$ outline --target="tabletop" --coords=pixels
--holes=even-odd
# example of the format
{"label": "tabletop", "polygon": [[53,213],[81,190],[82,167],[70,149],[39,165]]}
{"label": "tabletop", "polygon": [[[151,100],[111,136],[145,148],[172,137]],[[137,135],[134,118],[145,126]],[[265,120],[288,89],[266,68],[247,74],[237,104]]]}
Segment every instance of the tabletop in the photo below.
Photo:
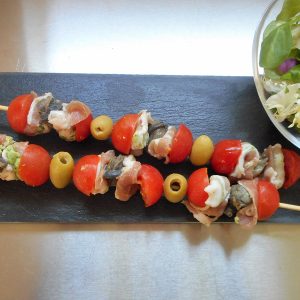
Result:
{"label": "tabletop", "polygon": [[[259,224],[251,231],[244,231],[234,224],[214,224],[209,228],[195,224],[50,224],[0,224],[0,299],[200,299],[298,299],[300,291],[298,277],[300,244],[299,239],[300,229],[299,225]],[[0,72],[52,72],[120,74],[146,74],[252,76],[252,41],[257,24],[269,2],[265,0],[245,1],[198,0],[174,1],[115,0],[111,1],[81,0],[76,1],[0,0]]]}

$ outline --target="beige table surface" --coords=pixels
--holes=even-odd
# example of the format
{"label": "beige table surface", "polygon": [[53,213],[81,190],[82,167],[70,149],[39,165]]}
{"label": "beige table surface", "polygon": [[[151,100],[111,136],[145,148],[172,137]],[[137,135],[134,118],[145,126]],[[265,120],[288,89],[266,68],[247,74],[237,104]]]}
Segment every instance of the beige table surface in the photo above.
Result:
{"label": "beige table surface", "polygon": [[[300,227],[296,225],[260,224],[252,231],[243,231],[236,225],[215,224],[208,229],[198,224],[144,224],[124,225],[116,224],[100,225],[28,224],[1,224],[0,229],[0,299],[211,299],[300,299],[299,273],[300,265]],[[198,0],[155,0],[151,1],[141,0],[72,1],[0,0],[0,71],[69,72],[147,74],[246,75],[251,75],[251,54],[252,38],[258,21],[269,2],[265,0],[216,0],[210,1]]]}

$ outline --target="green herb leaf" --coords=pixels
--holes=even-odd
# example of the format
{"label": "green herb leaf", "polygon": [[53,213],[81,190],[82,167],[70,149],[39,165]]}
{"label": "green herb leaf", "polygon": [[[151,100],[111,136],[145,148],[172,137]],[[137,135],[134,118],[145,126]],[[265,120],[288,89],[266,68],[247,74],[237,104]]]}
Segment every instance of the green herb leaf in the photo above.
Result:
{"label": "green herb leaf", "polygon": [[300,1],[298,0],[285,0],[281,11],[276,20],[280,20],[287,21],[298,13],[300,12]]}
{"label": "green herb leaf", "polygon": [[274,30],[281,25],[287,22],[283,21],[276,21],[274,20],[270,22],[265,29],[263,35],[263,39],[264,39]]}
{"label": "green herb leaf", "polygon": [[263,41],[261,46],[260,59],[260,66],[269,69],[274,69],[280,65],[285,59],[287,59],[291,51],[293,42],[292,39],[291,26],[287,21],[278,26],[275,26],[273,30],[267,34]]}

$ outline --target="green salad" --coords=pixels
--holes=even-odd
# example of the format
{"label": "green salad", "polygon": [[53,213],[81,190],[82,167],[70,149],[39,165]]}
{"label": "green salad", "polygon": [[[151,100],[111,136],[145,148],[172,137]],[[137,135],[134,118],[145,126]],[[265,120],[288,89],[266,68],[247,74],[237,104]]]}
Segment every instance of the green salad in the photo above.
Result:
{"label": "green salad", "polygon": [[263,40],[261,46],[259,61],[259,65],[264,69],[264,76],[263,81],[265,89],[270,95],[266,103],[267,107],[273,111],[276,118],[281,122],[286,120],[290,122],[290,127],[294,127],[300,131],[300,0],[285,0],[281,10],[277,17],[267,26],[263,34]]}

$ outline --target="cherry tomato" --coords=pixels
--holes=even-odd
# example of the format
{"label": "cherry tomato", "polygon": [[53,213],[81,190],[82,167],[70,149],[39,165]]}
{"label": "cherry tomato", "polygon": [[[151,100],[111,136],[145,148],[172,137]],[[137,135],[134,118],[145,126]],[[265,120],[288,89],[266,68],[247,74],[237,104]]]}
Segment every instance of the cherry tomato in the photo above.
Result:
{"label": "cherry tomato", "polygon": [[295,152],[291,150],[285,149],[283,149],[284,159],[285,179],[285,181],[283,186],[286,190],[287,189],[293,185],[299,180],[300,176],[300,156]]}
{"label": "cherry tomato", "polygon": [[30,94],[22,94],[24,95],[20,95],[13,99],[8,108],[7,115],[8,121],[10,126],[15,132],[19,133],[23,133],[25,128],[27,125],[27,116],[29,112],[30,108],[31,105],[34,99],[34,95]]}
{"label": "cherry tomato", "polygon": [[29,144],[26,148],[23,154],[20,159],[20,162],[18,172],[20,179],[24,181],[27,185],[34,186],[38,186],[44,184],[49,178],[49,170],[51,159],[50,155],[45,149],[40,146],[33,144]]}
{"label": "cherry tomato", "polygon": [[87,118],[81,121],[75,125],[74,124],[75,129],[75,133],[76,141],[79,142],[87,138],[90,134],[90,123],[91,123],[93,119],[92,114],[89,114]]}
{"label": "cherry tomato", "polygon": [[223,174],[227,175],[231,174],[234,170],[238,162],[238,160],[242,152],[242,148],[241,141],[239,140],[222,140],[215,145],[215,148],[211,159],[211,163],[213,170],[219,174]]}
{"label": "cherry tomato", "polygon": [[265,180],[259,180],[258,185],[258,201],[257,205],[258,215],[258,220],[264,220],[269,218],[275,213],[279,206],[280,198],[279,193],[275,186],[269,182]]}
{"label": "cherry tomato", "polygon": [[142,164],[138,174],[138,183],[140,186],[141,191],[140,192],[141,194],[146,207],[148,207],[154,204],[162,197],[163,189],[163,182],[164,182],[163,178],[161,174],[157,169],[150,165],[144,164]]}
{"label": "cherry tomato", "polygon": [[193,172],[188,179],[188,185],[187,192],[188,200],[192,203],[200,207],[205,207],[205,202],[208,198],[208,194],[204,191],[204,188],[209,185],[209,178],[207,172],[207,168],[202,168]]}
{"label": "cherry tomato", "polygon": [[77,189],[88,196],[94,191],[95,187],[95,181],[97,173],[97,168],[101,158],[97,155],[88,155],[79,159],[74,168],[73,175],[73,182]]}
{"label": "cherry tomato", "polygon": [[169,157],[169,161],[172,163],[179,163],[185,160],[187,157],[191,152],[192,147],[193,143],[193,137],[191,132],[190,129],[183,124],[181,124],[178,129],[175,135],[172,143],[171,150],[168,155]]}
{"label": "cherry tomato", "polygon": [[133,135],[136,129],[138,121],[139,115],[140,114],[129,114],[124,116],[115,123],[112,132],[112,143],[115,149],[124,154],[129,154],[131,149]]}

